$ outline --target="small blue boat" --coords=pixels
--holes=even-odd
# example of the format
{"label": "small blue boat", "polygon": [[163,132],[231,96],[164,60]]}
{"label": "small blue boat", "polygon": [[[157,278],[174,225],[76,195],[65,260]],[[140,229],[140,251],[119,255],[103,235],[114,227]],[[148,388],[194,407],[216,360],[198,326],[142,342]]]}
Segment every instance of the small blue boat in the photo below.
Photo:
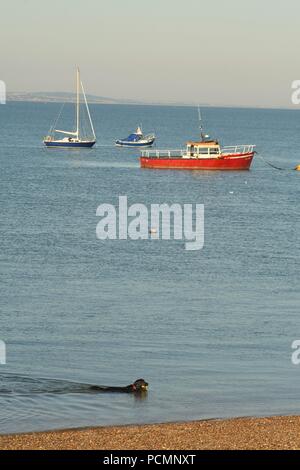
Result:
{"label": "small blue boat", "polygon": [[153,145],[155,141],[156,138],[155,134],[153,134],[143,135],[143,133],[140,126],[139,126],[136,131],[135,133],[130,134],[127,138],[118,140],[115,142],[116,146],[125,147],[148,147]]}
{"label": "small blue boat", "polygon": [[[76,111],[76,121],[75,130],[70,131],[60,130],[55,128],[61,112],[55,124],[51,129],[48,136],[44,140],[44,145],[49,148],[50,147],[73,148],[90,148],[94,146],[96,142],[96,137],[90,113],[85,93],[82,82],[80,78],[80,72],[78,67],[77,70],[77,88]],[[90,127],[89,134],[88,136],[82,134],[80,124],[80,119],[81,115],[80,110],[80,87],[83,95]],[[67,137],[61,138],[57,138],[55,134],[62,134]]]}

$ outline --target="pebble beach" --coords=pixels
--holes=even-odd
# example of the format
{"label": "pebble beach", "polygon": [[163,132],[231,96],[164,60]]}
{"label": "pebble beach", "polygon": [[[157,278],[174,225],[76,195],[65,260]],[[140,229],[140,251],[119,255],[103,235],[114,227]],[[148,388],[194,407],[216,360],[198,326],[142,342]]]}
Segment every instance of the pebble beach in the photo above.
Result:
{"label": "pebble beach", "polygon": [[300,416],[291,416],[289,417],[245,418],[222,420],[214,420],[180,423],[133,426],[107,427],[93,428],[13,435],[0,435],[0,450],[300,450]]}

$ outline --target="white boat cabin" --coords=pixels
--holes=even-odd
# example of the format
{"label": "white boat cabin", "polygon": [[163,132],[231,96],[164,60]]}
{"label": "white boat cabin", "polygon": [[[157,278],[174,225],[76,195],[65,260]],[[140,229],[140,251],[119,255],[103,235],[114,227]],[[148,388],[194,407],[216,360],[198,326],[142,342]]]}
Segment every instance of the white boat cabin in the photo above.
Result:
{"label": "white boat cabin", "polygon": [[200,158],[198,157],[204,158],[219,157],[217,156],[221,154],[221,148],[218,142],[219,141],[188,141],[186,147],[186,157],[189,158]]}

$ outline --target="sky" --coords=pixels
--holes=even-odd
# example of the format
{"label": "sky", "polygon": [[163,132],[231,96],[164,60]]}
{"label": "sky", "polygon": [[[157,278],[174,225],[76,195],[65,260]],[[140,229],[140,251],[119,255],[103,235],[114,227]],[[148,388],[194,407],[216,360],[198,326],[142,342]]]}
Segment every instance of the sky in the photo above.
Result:
{"label": "sky", "polygon": [[291,107],[291,82],[300,78],[299,48],[300,44],[300,0],[287,0],[279,2],[271,0],[44,0],[0,0],[0,79],[6,82],[8,92],[17,91],[74,91],[74,65],[79,64],[87,93],[107,97],[152,102],[172,102],[220,105]]}

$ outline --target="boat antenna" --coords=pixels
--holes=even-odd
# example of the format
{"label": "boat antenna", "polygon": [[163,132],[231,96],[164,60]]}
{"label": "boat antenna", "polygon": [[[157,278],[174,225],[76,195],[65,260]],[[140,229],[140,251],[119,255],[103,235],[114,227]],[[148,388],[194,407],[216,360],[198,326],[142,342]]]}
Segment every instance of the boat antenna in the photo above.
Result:
{"label": "boat antenna", "polygon": [[200,104],[198,107],[198,108],[199,128],[200,132],[201,141],[204,142],[210,137],[208,134],[205,134],[204,129],[202,123],[202,117],[200,108]]}
{"label": "boat antenna", "polygon": [[199,126],[200,134],[202,142],[206,141],[205,140],[205,136],[203,127],[202,122],[202,117],[201,112],[200,105],[198,105],[198,114]]}

